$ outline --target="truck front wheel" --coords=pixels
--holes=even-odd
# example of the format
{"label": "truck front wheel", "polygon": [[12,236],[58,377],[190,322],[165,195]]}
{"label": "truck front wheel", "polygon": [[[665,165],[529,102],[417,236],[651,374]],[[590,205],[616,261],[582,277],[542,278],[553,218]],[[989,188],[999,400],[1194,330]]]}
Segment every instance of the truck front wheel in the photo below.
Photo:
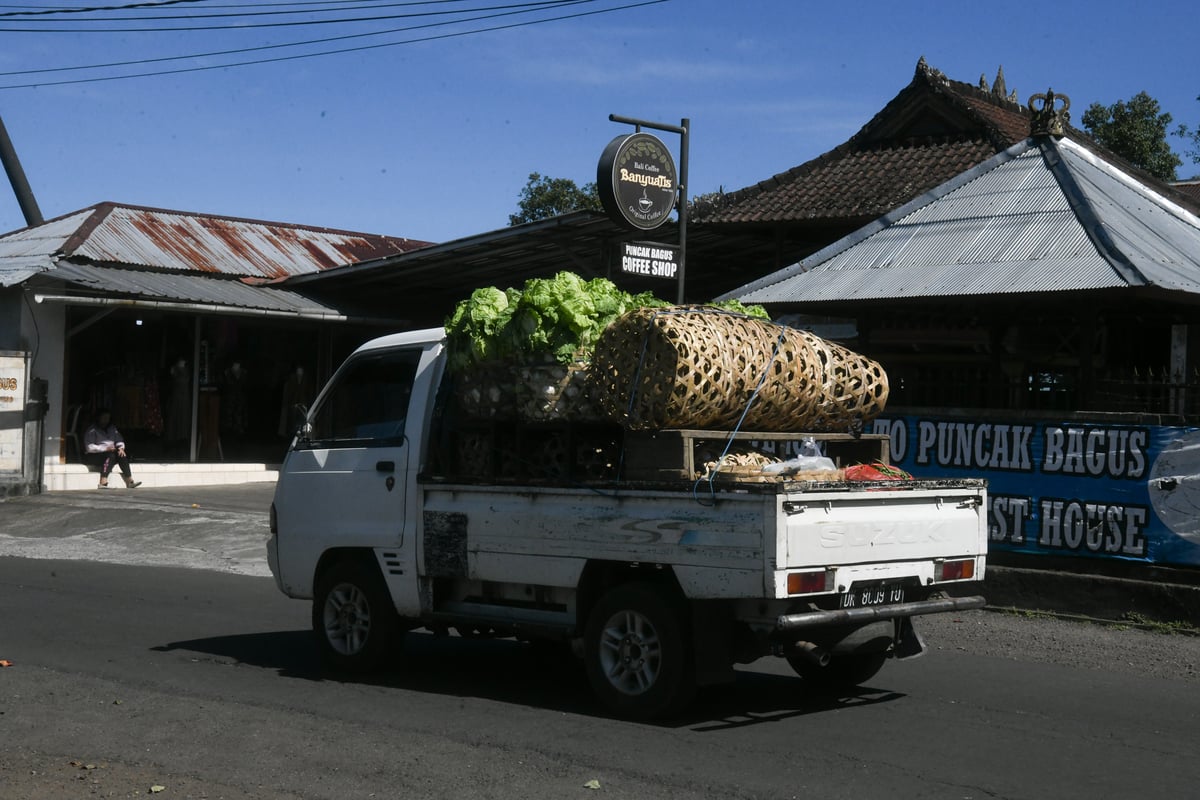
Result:
{"label": "truck front wheel", "polygon": [[598,697],[617,716],[634,719],[649,719],[681,710],[691,699],[695,690],[694,669],[689,652],[687,632],[680,613],[660,589],[650,584],[619,585],[606,593],[591,612],[585,634],[585,662],[589,680]]}
{"label": "truck front wheel", "polygon": [[399,631],[398,619],[385,586],[377,571],[360,561],[344,560],[336,563],[322,573],[317,581],[312,610],[312,623],[323,662],[335,669],[358,672],[379,668],[388,655]]}

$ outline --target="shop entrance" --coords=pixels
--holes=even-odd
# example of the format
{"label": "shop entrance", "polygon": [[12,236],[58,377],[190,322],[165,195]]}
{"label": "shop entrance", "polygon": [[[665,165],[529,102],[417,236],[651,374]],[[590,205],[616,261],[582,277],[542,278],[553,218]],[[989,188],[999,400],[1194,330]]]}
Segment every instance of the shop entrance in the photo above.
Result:
{"label": "shop entrance", "polygon": [[211,315],[204,316],[131,308],[105,309],[78,307],[68,309],[63,457],[71,461],[81,460],[71,434],[82,444],[84,431],[99,408],[109,408],[136,462],[280,462],[297,424],[296,404],[310,405],[331,368],[361,337],[353,331],[283,320]]}

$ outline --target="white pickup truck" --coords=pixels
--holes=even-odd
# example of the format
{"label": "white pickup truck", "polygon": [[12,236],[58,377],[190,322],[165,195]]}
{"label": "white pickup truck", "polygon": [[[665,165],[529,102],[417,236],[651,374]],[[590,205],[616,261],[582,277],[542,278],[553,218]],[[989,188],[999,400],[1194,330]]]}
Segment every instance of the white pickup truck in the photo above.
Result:
{"label": "white pickup truck", "polygon": [[770,655],[783,656],[805,680],[825,688],[854,686],[873,677],[888,657],[912,657],[924,648],[910,621],[913,616],[981,607],[985,599],[962,590],[984,577],[987,544],[985,482],[975,480],[697,482],[689,479],[626,480],[462,478],[443,468],[449,424],[441,417],[447,393],[443,331],[437,329],[384,336],[362,346],[339,368],[315,401],[281,468],[271,512],[269,562],[278,587],[290,597],[312,600],[312,622],[323,657],[334,668],[355,670],[381,667],[400,635],[414,629],[568,642],[584,661],[589,680],[601,701],[616,715],[644,718],[677,712],[700,686],[734,680],[733,665]]}

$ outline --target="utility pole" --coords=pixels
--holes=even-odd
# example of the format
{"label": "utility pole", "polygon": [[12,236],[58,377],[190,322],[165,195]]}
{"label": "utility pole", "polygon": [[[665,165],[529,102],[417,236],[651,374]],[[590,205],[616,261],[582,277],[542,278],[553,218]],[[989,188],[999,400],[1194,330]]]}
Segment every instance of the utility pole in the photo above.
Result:
{"label": "utility pole", "polygon": [[4,124],[0,116],[0,157],[27,224],[30,227],[42,224],[44,220],[25,175]]}

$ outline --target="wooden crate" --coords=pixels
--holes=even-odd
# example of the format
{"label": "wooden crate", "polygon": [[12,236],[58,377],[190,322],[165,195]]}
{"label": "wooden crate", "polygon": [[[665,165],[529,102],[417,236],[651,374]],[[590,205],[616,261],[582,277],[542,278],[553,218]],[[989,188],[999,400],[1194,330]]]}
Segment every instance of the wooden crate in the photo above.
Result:
{"label": "wooden crate", "polygon": [[786,433],[740,432],[733,435],[734,441],[730,444],[730,433],[719,431],[667,429],[654,431],[626,431],[624,438],[624,451],[621,477],[626,480],[692,480],[704,473],[706,462],[717,460],[728,447],[729,452],[759,452],[785,460],[798,456],[803,440],[813,438],[838,468],[861,463],[890,463],[890,438],[884,434],[864,434],[858,437],[843,433]]}

